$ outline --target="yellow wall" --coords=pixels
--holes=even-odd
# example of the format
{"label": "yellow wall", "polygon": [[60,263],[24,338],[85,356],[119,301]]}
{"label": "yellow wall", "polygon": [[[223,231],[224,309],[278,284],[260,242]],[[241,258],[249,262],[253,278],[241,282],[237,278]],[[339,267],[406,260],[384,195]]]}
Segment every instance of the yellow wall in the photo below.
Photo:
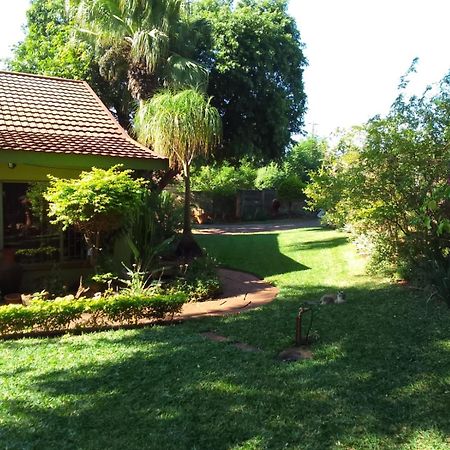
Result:
{"label": "yellow wall", "polygon": [[81,171],[77,169],[67,169],[44,167],[34,166],[23,164],[18,164],[13,168],[9,168],[7,163],[0,163],[0,180],[3,182],[20,182],[43,181],[48,181],[48,174],[61,178],[73,178],[78,176]]}

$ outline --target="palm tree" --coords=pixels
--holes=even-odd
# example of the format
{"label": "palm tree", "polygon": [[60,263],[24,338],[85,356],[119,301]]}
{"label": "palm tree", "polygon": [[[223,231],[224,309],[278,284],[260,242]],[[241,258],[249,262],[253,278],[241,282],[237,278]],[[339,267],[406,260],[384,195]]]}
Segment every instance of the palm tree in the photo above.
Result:
{"label": "palm tree", "polygon": [[201,255],[201,249],[193,238],[191,226],[191,211],[190,166],[194,158],[198,155],[206,155],[216,147],[220,141],[221,135],[221,119],[218,111],[210,104],[210,100],[197,90],[188,89],[178,92],[163,91],[157,94],[148,102],[143,102],[137,112],[135,119],[135,129],[139,140],[146,145],[151,144],[156,152],[169,158],[170,166],[180,169],[183,174],[185,185],[183,234],[178,249],[179,254],[186,257]]}
{"label": "palm tree", "polygon": [[[106,71],[111,79],[116,77],[115,71],[122,71],[126,66],[129,89],[136,100],[148,99],[162,86],[188,87],[206,87],[208,74],[205,68],[188,58],[192,48],[188,48],[191,40],[186,38],[186,33],[189,32],[184,20],[186,16],[184,12],[189,5],[180,0],[72,0],[76,8],[76,17],[81,30],[85,32],[85,36],[90,36],[101,51],[102,57],[107,63]],[[108,56],[108,52],[113,56],[112,60]]]}

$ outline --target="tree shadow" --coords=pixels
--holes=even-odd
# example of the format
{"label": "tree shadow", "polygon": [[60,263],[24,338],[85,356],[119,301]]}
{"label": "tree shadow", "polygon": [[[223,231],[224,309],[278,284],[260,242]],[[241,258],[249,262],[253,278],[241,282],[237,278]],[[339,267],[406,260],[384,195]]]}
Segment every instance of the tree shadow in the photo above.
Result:
{"label": "tree shadow", "polygon": [[[205,236],[197,235],[196,238],[202,247],[207,241],[208,249],[208,254],[216,258],[220,263],[221,258],[227,262],[227,266],[234,267],[240,267],[242,270],[251,272],[254,265],[254,261],[258,261],[258,275],[264,278],[279,274],[307,270],[310,268],[280,252],[277,233],[238,235],[227,235],[226,237],[218,235],[211,235],[207,236],[205,241]],[[245,252],[240,251],[236,252],[237,247],[245,247]]]}
{"label": "tree shadow", "polygon": [[336,237],[336,238],[320,240],[321,241],[308,241],[294,244],[286,247],[291,251],[311,250],[318,249],[316,250],[324,249],[328,249],[335,248],[348,243],[348,237]]}
{"label": "tree shadow", "polygon": [[[450,324],[448,310],[436,307],[428,308],[418,297],[403,290],[390,287],[349,289],[347,304],[322,306],[316,313],[313,329],[320,337],[313,347],[314,359],[294,364],[280,363],[275,358],[277,352],[293,343],[296,311],[299,305],[324,291],[333,290],[334,286],[322,286],[301,292],[292,285],[289,295],[266,307],[233,317],[195,321],[177,326],[118,333],[100,333],[86,344],[84,359],[61,370],[36,371],[28,384],[29,399],[25,396],[5,398],[6,418],[0,430],[1,441],[13,448],[65,448],[92,449],[96,448],[227,449],[247,443],[248,448],[266,448],[297,447],[305,449],[332,448],[339,444],[346,448],[398,448],[409,443],[422,433],[434,433],[444,440],[450,431],[448,407],[450,400],[447,377],[450,369]],[[244,341],[261,349],[260,353],[245,353],[226,343],[209,342],[198,334],[203,329],[215,330],[226,336]],[[110,348],[111,354],[95,354],[104,345]],[[59,345],[71,345],[79,339],[74,338]]]}

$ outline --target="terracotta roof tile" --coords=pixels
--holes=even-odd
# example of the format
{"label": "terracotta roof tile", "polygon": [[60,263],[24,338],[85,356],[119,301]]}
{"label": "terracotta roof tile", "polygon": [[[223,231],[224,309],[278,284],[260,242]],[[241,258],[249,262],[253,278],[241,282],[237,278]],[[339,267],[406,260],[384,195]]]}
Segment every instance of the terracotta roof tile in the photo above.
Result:
{"label": "terracotta roof tile", "polygon": [[71,80],[17,73],[0,71],[0,150],[14,150],[50,153],[63,153],[89,155],[100,155],[125,158],[152,159],[162,159],[158,155],[130,138],[87,84],[83,81]]}

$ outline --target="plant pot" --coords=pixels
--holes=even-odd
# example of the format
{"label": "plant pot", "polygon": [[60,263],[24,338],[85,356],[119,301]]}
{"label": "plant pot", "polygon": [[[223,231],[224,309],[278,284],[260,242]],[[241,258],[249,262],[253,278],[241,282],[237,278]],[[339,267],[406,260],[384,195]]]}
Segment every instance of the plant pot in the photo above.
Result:
{"label": "plant pot", "polygon": [[12,293],[4,295],[4,302],[7,304],[22,304],[22,295],[19,293]]}

